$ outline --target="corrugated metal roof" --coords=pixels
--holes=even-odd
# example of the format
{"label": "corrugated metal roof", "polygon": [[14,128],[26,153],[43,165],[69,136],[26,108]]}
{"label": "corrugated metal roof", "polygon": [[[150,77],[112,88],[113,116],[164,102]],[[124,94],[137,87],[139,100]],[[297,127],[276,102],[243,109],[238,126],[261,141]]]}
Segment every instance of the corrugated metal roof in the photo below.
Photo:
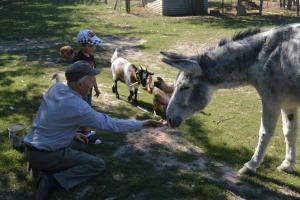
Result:
{"label": "corrugated metal roof", "polygon": [[151,9],[156,13],[160,13],[164,15],[170,16],[187,15],[192,15],[207,14],[208,6],[208,0],[147,0],[147,6]]}
{"label": "corrugated metal roof", "polygon": [[162,0],[147,0],[147,7],[148,7],[154,12],[160,14],[162,14]]}

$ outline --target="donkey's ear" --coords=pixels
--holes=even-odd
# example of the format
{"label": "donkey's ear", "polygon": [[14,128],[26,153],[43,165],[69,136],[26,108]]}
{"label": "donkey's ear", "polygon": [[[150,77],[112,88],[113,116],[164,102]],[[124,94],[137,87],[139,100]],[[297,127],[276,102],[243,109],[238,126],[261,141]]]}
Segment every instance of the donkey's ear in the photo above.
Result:
{"label": "donkey's ear", "polygon": [[168,52],[161,52],[163,51],[159,52],[164,56],[166,57],[162,58],[162,61],[182,71],[192,74],[197,74],[201,75],[202,73],[201,67],[199,65],[197,61],[192,59],[189,57],[174,53]]}
{"label": "donkey's ear", "polygon": [[171,59],[171,58],[174,59],[188,59],[188,56],[186,56],[179,54],[171,52],[167,52],[161,51],[160,52],[162,55]]}
{"label": "donkey's ear", "polygon": [[197,61],[189,59],[176,59],[162,58],[162,61],[182,71],[186,72],[190,74],[200,75],[202,74],[202,70],[200,66]]}

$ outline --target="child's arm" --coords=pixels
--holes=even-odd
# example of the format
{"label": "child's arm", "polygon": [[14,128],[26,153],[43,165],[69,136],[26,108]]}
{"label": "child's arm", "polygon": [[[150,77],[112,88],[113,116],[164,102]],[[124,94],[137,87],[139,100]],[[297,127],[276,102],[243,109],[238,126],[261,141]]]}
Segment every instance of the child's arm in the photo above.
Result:
{"label": "child's arm", "polygon": [[99,96],[101,93],[98,87],[96,80],[95,80],[94,84],[94,88],[95,94],[94,96],[99,97]]}

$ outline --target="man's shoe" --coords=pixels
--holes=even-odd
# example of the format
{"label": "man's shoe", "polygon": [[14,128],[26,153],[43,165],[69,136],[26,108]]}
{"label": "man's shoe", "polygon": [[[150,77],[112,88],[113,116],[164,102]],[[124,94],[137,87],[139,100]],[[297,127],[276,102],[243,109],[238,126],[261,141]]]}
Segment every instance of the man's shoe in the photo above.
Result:
{"label": "man's shoe", "polygon": [[88,135],[87,133],[88,143],[91,144],[100,144],[103,142],[98,138],[97,137],[95,134],[95,131],[89,131]]}
{"label": "man's shoe", "polygon": [[57,186],[57,182],[53,176],[49,175],[45,175],[41,177],[39,181],[37,190],[36,195],[36,200],[48,200],[49,198],[49,196],[52,190]]}

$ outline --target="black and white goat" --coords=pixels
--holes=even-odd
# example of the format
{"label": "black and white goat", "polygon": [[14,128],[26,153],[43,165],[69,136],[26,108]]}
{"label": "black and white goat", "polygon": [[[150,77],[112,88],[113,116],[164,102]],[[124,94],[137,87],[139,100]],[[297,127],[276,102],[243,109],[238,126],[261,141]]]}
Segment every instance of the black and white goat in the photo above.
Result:
{"label": "black and white goat", "polygon": [[[128,97],[128,101],[131,102],[131,101],[135,104],[137,104],[137,97],[138,87],[141,85],[146,89],[151,87],[146,84],[151,84],[152,78],[153,73],[149,72],[147,69],[143,69],[142,67],[138,68],[127,60],[121,57],[118,57],[118,49],[116,49],[111,59],[111,68],[113,81],[112,92],[116,94],[116,98],[119,98],[118,88],[117,86],[117,82],[120,81],[126,84],[130,93]],[[134,94],[134,99],[133,97]]]}

